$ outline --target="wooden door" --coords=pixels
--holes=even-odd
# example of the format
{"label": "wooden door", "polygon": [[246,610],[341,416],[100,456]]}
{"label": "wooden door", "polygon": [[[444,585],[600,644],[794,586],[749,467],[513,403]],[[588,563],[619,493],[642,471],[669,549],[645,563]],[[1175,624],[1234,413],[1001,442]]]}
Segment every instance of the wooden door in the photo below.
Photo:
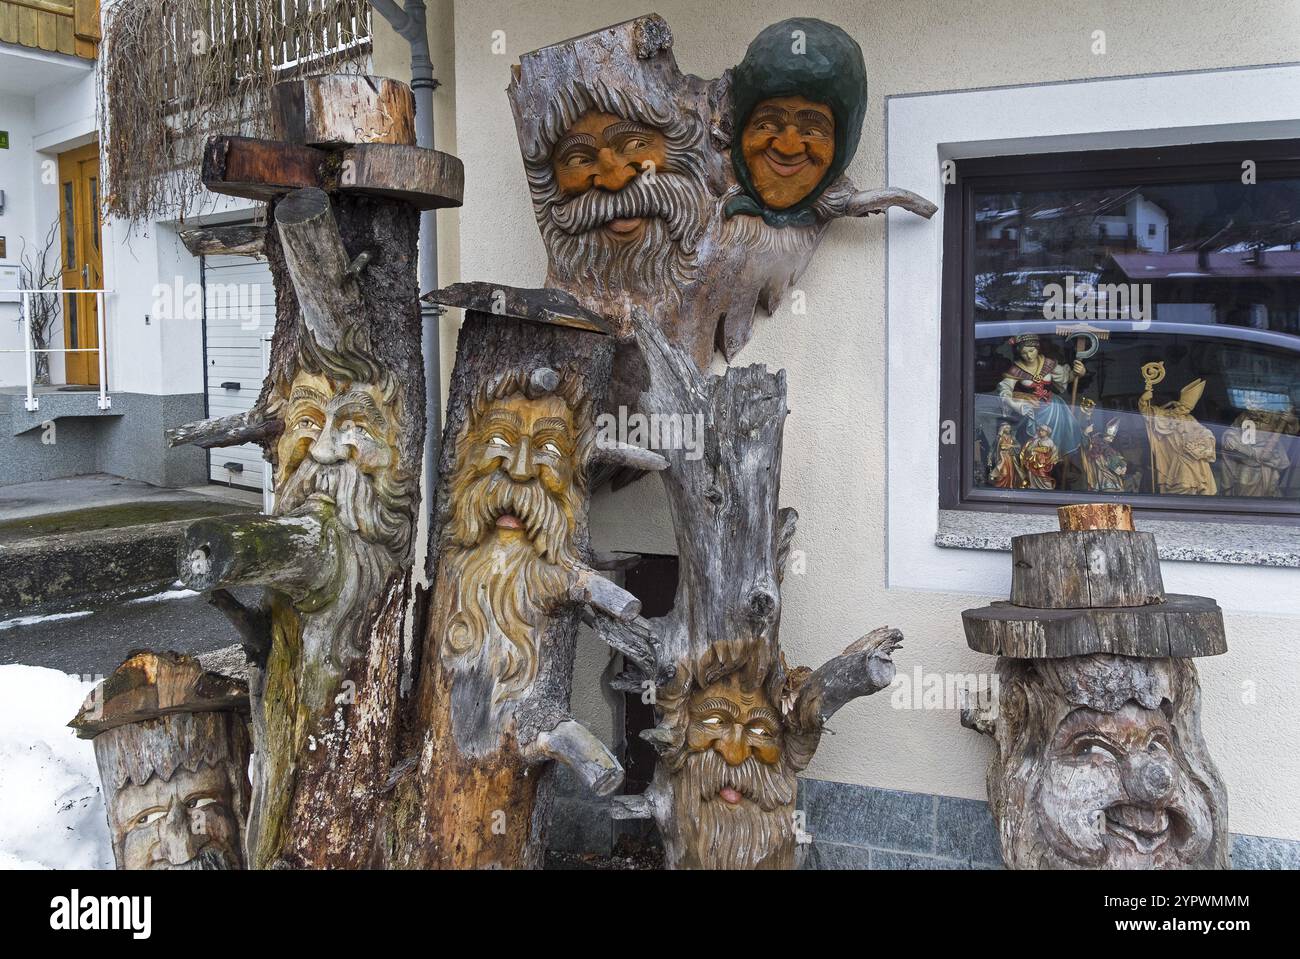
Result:
{"label": "wooden door", "polygon": [[[62,285],[64,289],[102,289],[103,266],[101,244],[99,208],[99,156],[97,142],[59,155],[59,195],[63,268]],[[64,294],[64,345],[66,349],[93,350],[99,346],[97,320],[97,298],[93,293]],[[96,352],[65,353],[65,381],[70,384],[99,385],[99,358]]]}

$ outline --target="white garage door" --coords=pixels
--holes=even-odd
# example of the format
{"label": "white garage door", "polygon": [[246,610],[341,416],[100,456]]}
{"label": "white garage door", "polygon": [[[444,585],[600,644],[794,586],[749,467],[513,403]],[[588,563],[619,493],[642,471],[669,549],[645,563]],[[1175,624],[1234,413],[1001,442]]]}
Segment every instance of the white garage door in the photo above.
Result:
{"label": "white garage door", "polygon": [[[270,271],[264,259],[240,256],[206,256],[204,266],[208,416],[213,418],[249,411],[259,395],[268,368],[262,339],[274,329],[274,290]],[[249,443],[237,447],[215,448],[210,451],[210,478],[215,482],[262,490],[266,465],[259,446]]]}

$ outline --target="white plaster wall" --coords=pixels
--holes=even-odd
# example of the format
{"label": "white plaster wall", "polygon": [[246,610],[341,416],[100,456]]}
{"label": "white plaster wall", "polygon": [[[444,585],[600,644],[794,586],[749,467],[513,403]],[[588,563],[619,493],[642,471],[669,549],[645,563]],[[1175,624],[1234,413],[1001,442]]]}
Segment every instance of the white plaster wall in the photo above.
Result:
{"label": "white plaster wall", "polygon": [[[467,171],[466,202],[460,216],[460,272],[441,279],[490,279],[527,286],[544,276],[545,258],[533,219],[504,88],[520,53],[654,9],[673,28],[677,60],[684,71],[712,77],[737,61],[760,28],[796,13],[821,17],[844,27],[864,46],[871,97],[860,149],[848,172],[864,188],[885,183],[885,97],[926,92],[1300,61],[1300,4],[1276,0],[1231,5],[1189,0],[1063,4],[1046,0],[985,0],[979,4],[915,0],[821,0],[792,8],[782,0],[704,5],[692,0],[551,0],[547,4],[477,0],[455,4],[456,147]],[[937,571],[925,589],[889,585],[887,566],[887,405],[920,404],[937,414],[935,355],[906,356],[918,375],[887,378],[885,222],[835,223],[800,286],[807,293],[808,315],[763,318],[740,361],[788,369],[791,414],[786,423],[782,500],[802,514],[795,546],[806,553],[806,572],[786,578],[782,637],[790,661],[818,665],[868,629],[885,622],[900,626],[908,637],[897,658],[901,671],[968,672],[988,668],[991,660],[966,650],[958,614],[1004,589],[1003,578],[982,579],[990,557],[973,553],[952,554],[969,586],[957,593]],[[1230,613],[1228,655],[1201,662],[1206,736],[1228,783],[1233,831],[1300,839],[1300,763],[1291,732],[1300,725],[1299,571],[1259,571],[1258,590],[1274,596],[1273,614]],[[885,694],[848,706],[835,720],[807,774],[818,778],[983,799],[987,742],[959,726],[955,712],[897,710]],[[601,548],[672,552],[672,537],[661,491],[652,478],[594,504],[593,537]],[[610,726],[596,683],[605,653],[586,642],[575,686],[575,711],[603,732]],[[1198,577],[1213,594],[1218,567],[1209,567]],[[917,484],[932,482],[932,466],[917,462]],[[506,55],[492,53],[492,36],[505,30]],[[1106,33],[1106,54],[1092,53],[1096,29]],[[1243,681],[1254,682],[1254,704],[1242,703]],[[1291,597],[1290,613],[1277,608],[1278,597]],[[444,363],[455,342],[444,338]],[[1220,595],[1241,610],[1241,597]],[[914,522],[932,528],[928,513]],[[1102,136],[1099,148],[1119,145]]]}
{"label": "white plaster wall", "polygon": [[[0,188],[5,192],[5,207],[0,219],[0,236],[6,237],[6,253],[0,260],[6,266],[18,266],[23,249],[23,240],[32,241],[35,206],[31,185],[33,177],[32,148],[35,108],[31,97],[0,93],[0,129],[9,132],[9,148],[0,152]],[[0,350],[21,349],[23,340],[20,321],[20,304],[0,302]],[[15,385],[24,383],[22,354],[0,353],[0,385]],[[9,287],[8,282],[0,282],[0,286]]]}

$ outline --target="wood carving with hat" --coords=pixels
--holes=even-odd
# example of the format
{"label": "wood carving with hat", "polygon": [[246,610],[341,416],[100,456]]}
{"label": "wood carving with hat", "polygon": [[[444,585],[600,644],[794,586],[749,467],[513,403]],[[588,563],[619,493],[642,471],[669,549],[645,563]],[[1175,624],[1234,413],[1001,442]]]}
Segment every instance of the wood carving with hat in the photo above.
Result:
{"label": "wood carving with hat", "polygon": [[867,102],[867,80],[861,47],[840,27],[812,18],[794,18],[765,28],[750,45],[742,62],[732,71],[733,129],[741,132],[731,141],[733,169],[744,194],[729,201],[725,213],[759,215],[771,226],[815,223],[813,205],[849,164],[857,149]]}

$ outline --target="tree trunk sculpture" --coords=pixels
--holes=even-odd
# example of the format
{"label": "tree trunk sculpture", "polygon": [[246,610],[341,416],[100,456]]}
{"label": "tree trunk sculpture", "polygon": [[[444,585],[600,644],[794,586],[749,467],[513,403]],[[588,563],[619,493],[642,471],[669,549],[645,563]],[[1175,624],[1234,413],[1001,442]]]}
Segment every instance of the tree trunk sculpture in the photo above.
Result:
{"label": "tree trunk sculpture", "polygon": [[552,291],[520,291],[482,286],[440,292],[439,299],[471,307],[461,331],[449,398],[431,550],[432,582],[407,763],[398,771],[391,864],[407,868],[531,868],[540,866],[550,808],[550,762],[562,761],[598,795],[607,795],[622,784],[623,770],[604,744],[568,714],[579,613],[622,624],[636,622],[641,604],[592,568],[587,526],[588,476],[601,461],[621,459],[622,450],[596,445],[596,412],[608,386],[614,342],[589,327],[604,325]]}
{"label": "tree trunk sculpture", "polygon": [[1221,612],[1212,599],[1165,594],[1153,536],[1134,530],[1129,506],[1085,504],[1060,508],[1062,531],[1014,538],[1013,601],[962,613],[970,648],[998,656],[996,697],[963,710],[963,724],[993,737],[997,745],[988,770],[988,792],[1006,866],[1017,869],[1089,868],[1114,869],[1228,868],[1227,796],[1201,733],[1199,683],[1192,657],[1227,652]]}
{"label": "tree trunk sculpture", "polygon": [[[182,580],[209,594],[238,627],[253,660],[250,677],[255,744],[254,793],[248,828],[248,860],[253,867],[363,867],[383,861],[377,824],[389,799],[385,787],[397,759],[400,691],[410,679],[403,658],[425,416],[416,266],[418,209],[460,204],[462,175],[456,158],[411,146],[410,93],[400,83],[351,78],[295,80],[275,96],[276,129],[297,143],[217,138],[208,145],[203,182],[216,192],[270,199],[274,220],[262,243],[276,282],[276,327],[269,375],[252,413],[174,431],[172,441],[213,446],[258,440],[276,469],[276,515],[249,520],[205,521],[191,528],[181,549]],[[267,593],[259,609],[245,609],[227,590],[236,585],[264,585]],[[374,95],[331,101],[329,91],[361,83]],[[361,144],[342,143],[349,130]]]}
{"label": "tree trunk sculpture", "polygon": [[639,346],[649,368],[650,389],[641,396],[641,409],[651,415],[680,415],[697,420],[696,434],[707,438],[700,455],[683,448],[661,450],[669,465],[662,473],[677,536],[680,574],[675,605],[669,615],[630,627],[609,619],[597,625],[616,649],[615,633],[644,643],[647,627],[662,675],[671,672],[671,680],[656,679],[633,660],[615,685],[622,691],[653,695],[660,723],[641,734],[662,754],[652,783],[645,795],[617,798],[613,813],[620,818],[653,818],[660,829],[669,868],[794,868],[799,834],[795,817],[796,775],[810,763],[826,723],[845,703],[888,687],[895,673],[891,656],[903,637],[896,629],[882,628],[867,634],[817,670],[788,667],[779,643],[780,587],[798,516],[792,508],[778,509],[783,425],[787,413],[785,375],[756,366],[728,369],[723,376],[700,374],[689,355],[673,344],[639,309],[634,315]]}
{"label": "tree trunk sculpture", "polygon": [[243,839],[250,792],[247,771],[250,750],[247,688],[243,682],[204,670],[197,660],[178,653],[136,652],[94,689],[70,724],[81,738],[92,740],[106,804],[115,861],[119,870],[170,869],[243,869]]}
{"label": "tree trunk sculpture", "polygon": [[647,795],[618,803],[618,815],[655,817],[672,867],[787,868],[795,863],[795,776],[810,760],[826,720],[849,699],[876,691],[892,680],[897,631],[878,629],[817,671],[786,669],[779,645],[780,581],[797,515],[778,507],[781,441],[785,412],[785,375],[756,367],[706,374],[716,349],[730,362],[749,339],[757,306],[772,312],[805,269],[831,220],[899,207],[929,217],[935,205],[905,190],[858,191],[843,174],[857,147],[866,103],[865,65],[858,45],[841,30],[818,20],[793,19],[763,30],[738,66],[713,82],[680,73],[671,51],[672,35],[663,19],[652,14],[523,55],[508,89],[536,215],[548,255],[547,286],[567,291],[589,310],[611,316],[624,345],[616,364],[612,404],[679,427],[659,449],[669,462],[662,475],[673,517],[681,569],[676,608],[662,620],[631,624],[605,619],[597,627],[612,646],[648,647],[658,656],[651,671],[633,658],[619,688],[655,696],[661,722],[645,735],[661,750],[662,761]]}

